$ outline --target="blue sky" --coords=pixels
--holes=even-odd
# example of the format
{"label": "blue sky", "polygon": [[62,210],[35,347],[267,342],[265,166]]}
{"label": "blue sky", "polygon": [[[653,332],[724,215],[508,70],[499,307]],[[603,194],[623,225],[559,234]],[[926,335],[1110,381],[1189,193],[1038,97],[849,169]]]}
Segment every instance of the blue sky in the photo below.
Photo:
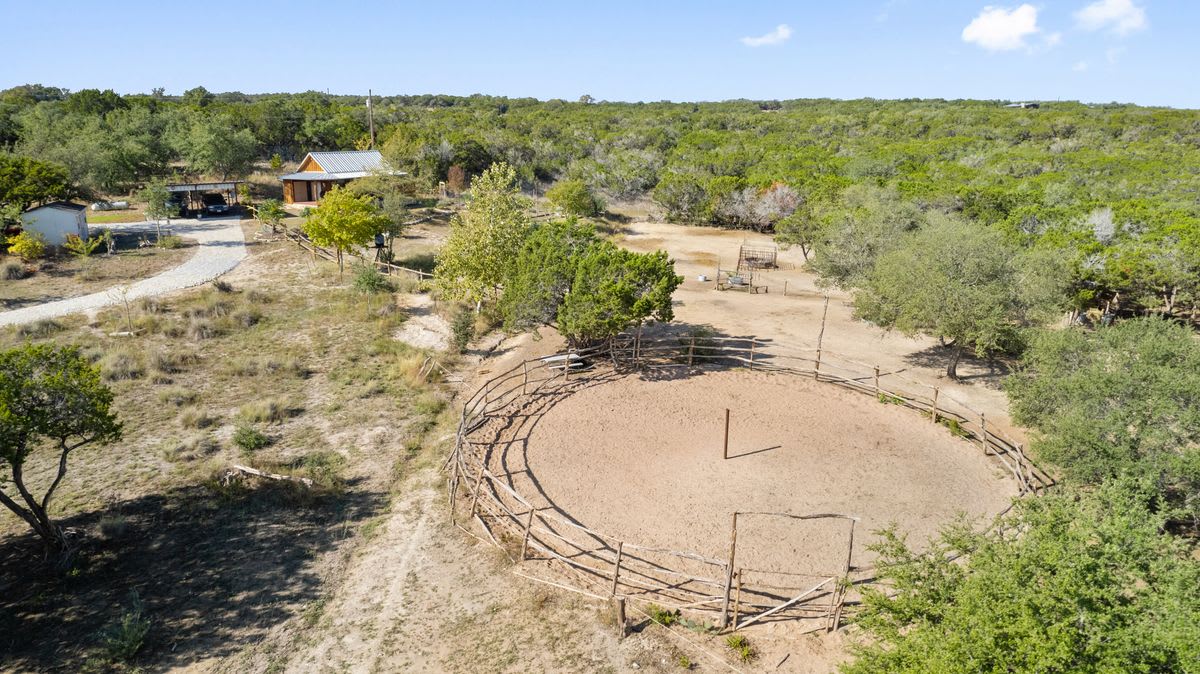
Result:
{"label": "blue sky", "polygon": [[200,84],[214,91],[256,92],[327,90],[336,93],[438,93],[577,98],[584,93],[607,100],[700,100],[828,97],[1062,99],[1200,108],[1200,2],[1189,0],[1047,0],[1030,3],[962,0],[896,0],[757,2],[598,1],[545,3],[485,2],[226,1],[72,2],[0,0],[0,13],[7,23],[5,57],[0,63],[0,88],[31,81],[77,89],[92,87],[139,93],[161,85],[174,94]]}

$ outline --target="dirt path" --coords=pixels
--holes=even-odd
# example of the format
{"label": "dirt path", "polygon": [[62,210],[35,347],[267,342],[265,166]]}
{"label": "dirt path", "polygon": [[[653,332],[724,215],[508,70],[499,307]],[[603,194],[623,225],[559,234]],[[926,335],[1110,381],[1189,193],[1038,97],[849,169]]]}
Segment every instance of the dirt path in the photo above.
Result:
{"label": "dirt path", "polygon": [[[174,221],[172,229],[177,235],[196,240],[199,244],[193,256],[182,264],[151,277],[131,284],[127,293],[123,296],[119,288],[27,307],[0,313],[0,326],[20,324],[82,312],[90,312],[128,300],[158,295],[203,284],[236,267],[246,255],[244,235],[239,217],[232,217],[197,221]],[[154,226],[144,223],[135,223],[127,226],[113,225],[125,229]]]}

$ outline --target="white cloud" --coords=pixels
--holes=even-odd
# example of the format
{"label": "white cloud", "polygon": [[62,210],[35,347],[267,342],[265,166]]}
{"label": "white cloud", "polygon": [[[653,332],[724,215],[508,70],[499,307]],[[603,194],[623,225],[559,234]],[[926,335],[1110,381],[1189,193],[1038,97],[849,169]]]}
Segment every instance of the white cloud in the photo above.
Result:
{"label": "white cloud", "polygon": [[1114,47],[1106,50],[1106,59],[1110,65],[1116,65],[1121,57],[1126,52],[1126,48],[1122,47]]}
{"label": "white cloud", "polygon": [[1023,4],[1012,10],[1001,7],[987,6],[962,30],[962,39],[966,42],[975,44],[989,51],[1007,51],[1027,48],[1026,37],[1036,34],[1041,30],[1037,27],[1038,9],[1031,4]]}
{"label": "white cloud", "polygon": [[787,41],[792,35],[792,28],[786,24],[780,24],[772,31],[760,36],[746,37],[741,38],[741,42],[747,46],[751,47],[755,47],[777,45]]}
{"label": "white cloud", "polygon": [[1044,36],[1044,43],[1047,48],[1051,48],[1059,45],[1062,41],[1063,37],[1061,32],[1053,32]]}
{"label": "white cloud", "polygon": [[1075,72],[1083,72],[1088,70],[1089,66],[1088,62],[1084,61],[1079,61],[1071,68]]}
{"label": "white cloud", "polygon": [[1080,27],[1089,31],[1108,30],[1119,35],[1125,35],[1132,32],[1144,29],[1148,26],[1145,10],[1130,0],[1097,0],[1075,13],[1075,17]]}

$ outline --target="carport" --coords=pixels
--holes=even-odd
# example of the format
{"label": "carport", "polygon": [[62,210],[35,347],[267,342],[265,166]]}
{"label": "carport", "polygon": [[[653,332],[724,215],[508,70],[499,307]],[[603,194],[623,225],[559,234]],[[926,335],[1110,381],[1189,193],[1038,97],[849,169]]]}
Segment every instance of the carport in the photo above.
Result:
{"label": "carport", "polygon": [[227,204],[233,206],[238,204],[238,198],[237,187],[246,181],[225,181],[221,182],[208,182],[168,184],[167,188],[173,197],[180,195],[177,201],[184,211],[180,216],[185,217],[190,212],[203,210],[202,195],[209,193],[219,193],[223,195]]}

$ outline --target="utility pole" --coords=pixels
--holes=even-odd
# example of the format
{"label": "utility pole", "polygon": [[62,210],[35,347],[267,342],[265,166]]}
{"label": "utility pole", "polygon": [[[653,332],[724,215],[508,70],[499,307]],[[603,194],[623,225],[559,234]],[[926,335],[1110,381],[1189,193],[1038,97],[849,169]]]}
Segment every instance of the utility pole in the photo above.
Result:
{"label": "utility pole", "polygon": [[371,142],[370,149],[375,149],[375,130],[373,117],[372,92],[369,88],[368,94],[367,105],[369,120],[369,126]]}

